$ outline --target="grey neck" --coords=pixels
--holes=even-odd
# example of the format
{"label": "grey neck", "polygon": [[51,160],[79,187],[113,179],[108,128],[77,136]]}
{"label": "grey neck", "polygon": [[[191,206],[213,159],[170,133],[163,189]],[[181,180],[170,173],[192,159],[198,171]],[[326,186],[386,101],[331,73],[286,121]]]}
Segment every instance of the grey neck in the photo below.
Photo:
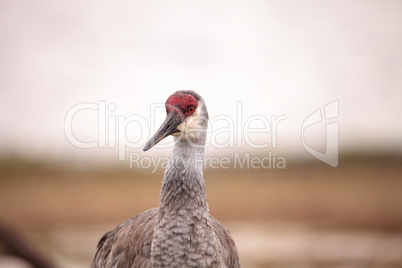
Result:
{"label": "grey neck", "polygon": [[205,214],[208,210],[203,177],[203,168],[204,148],[205,140],[203,139],[196,144],[190,142],[185,138],[175,138],[175,145],[168,165],[166,169],[162,184],[159,208],[159,219],[165,216],[173,216],[178,213],[183,212],[189,216],[188,214]]}
{"label": "grey neck", "polygon": [[[153,234],[151,250],[152,267],[224,267],[221,255],[222,251],[216,237],[208,211],[203,176],[203,159],[207,125],[196,119],[188,122],[189,126],[198,127],[197,132],[179,132],[188,137],[192,137],[192,142],[185,137],[175,137],[175,145],[163,179],[157,221]],[[207,116],[206,108],[202,104],[198,107]]]}

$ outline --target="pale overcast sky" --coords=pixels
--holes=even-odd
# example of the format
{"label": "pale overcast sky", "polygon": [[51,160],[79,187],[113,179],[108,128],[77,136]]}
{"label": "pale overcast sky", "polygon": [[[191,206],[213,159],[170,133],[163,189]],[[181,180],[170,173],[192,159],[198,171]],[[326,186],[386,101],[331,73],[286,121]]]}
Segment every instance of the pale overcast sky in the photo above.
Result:
{"label": "pale overcast sky", "polygon": [[[269,144],[269,148],[261,150],[306,154],[301,141],[301,128],[304,120],[315,111],[334,101],[339,101],[339,116],[330,122],[339,122],[339,145],[342,150],[402,150],[402,2],[395,1],[141,1],[4,1],[0,2],[0,147],[4,151],[17,151],[33,155],[70,156],[108,155],[117,160],[117,149],[79,149],[72,145],[65,136],[65,119],[70,109],[81,103],[106,104],[106,116],[110,121],[103,126],[107,130],[105,147],[113,147],[113,121],[123,116],[137,115],[145,120],[130,123],[125,130],[120,123],[118,131],[138,146],[128,151],[139,151],[151,134],[147,126],[152,123],[159,126],[165,115],[163,109],[155,109],[155,120],[150,118],[151,104],[164,102],[170,94],[179,89],[193,89],[205,98],[211,119],[211,132],[228,125],[222,118],[231,118],[234,123],[232,132],[209,134],[220,144],[227,142],[234,132],[234,151],[246,148],[244,138],[238,139],[236,135],[244,133],[245,121],[252,117],[259,118],[248,127],[263,128],[267,122],[273,125],[273,118],[286,117],[277,124],[276,134],[268,132],[253,135],[250,139],[256,144]],[[97,111],[87,109],[77,113],[73,120],[73,133],[80,141],[89,142],[98,140],[98,118]],[[320,150],[325,148],[325,122],[310,127],[305,133],[306,142]],[[220,154],[225,153],[212,146],[210,152]],[[273,134],[278,139],[273,149]],[[238,117],[240,113],[242,117],[239,130]]]}

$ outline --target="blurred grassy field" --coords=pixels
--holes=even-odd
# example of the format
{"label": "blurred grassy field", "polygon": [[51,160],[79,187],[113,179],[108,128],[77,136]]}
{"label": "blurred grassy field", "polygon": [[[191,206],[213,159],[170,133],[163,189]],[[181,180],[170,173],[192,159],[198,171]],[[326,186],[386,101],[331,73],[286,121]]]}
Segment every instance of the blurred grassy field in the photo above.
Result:
{"label": "blurred grassy field", "polygon": [[[275,236],[275,226],[297,225],[329,230],[358,231],[400,235],[402,231],[402,161],[400,157],[356,158],[342,158],[339,167],[333,168],[319,162],[309,163],[289,163],[286,170],[237,169],[233,170],[206,170],[204,174],[211,213],[221,221],[231,227],[240,244],[238,249],[246,253],[249,248],[247,238],[249,232],[257,237],[264,237],[263,232],[259,235],[254,233],[261,228]],[[89,261],[98,238],[109,228],[142,211],[157,206],[163,172],[152,173],[147,171],[139,172],[126,167],[114,168],[99,168],[78,169],[67,166],[15,159],[2,159],[0,167],[0,220],[28,233],[32,232],[37,234],[55,232],[79,226],[95,231],[86,252],[85,262]],[[285,231],[284,235],[289,235],[293,231]],[[257,267],[270,267],[266,263]],[[65,267],[80,267],[74,264]],[[273,267],[280,267],[275,259],[276,263]],[[297,231],[293,236],[301,235]],[[402,255],[402,245],[399,249]]]}
{"label": "blurred grassy field", "polygon": [[[273,220],[304,221],[341,227],[363,227],[390,230],[402,230],[402,160],[398,158],[376,158],[358,159],[350,158],[343,161],[336,169],[320,163],[289,164],[286,170],[242,169],[206,170],[204,174],[211,213],[221,220],[246,221],[268,221]],[[163,172],[138,172],[127,167],[117,168],[92,168],[83,170],[71,169],[67,166],[51,165],[41,162],[27,162],[14,159],[2,162],[0,172],[0,219],[25,228],[47,228],[56,224],[95,224],[105,222],[120,221],[144,210],[157,206]]]}

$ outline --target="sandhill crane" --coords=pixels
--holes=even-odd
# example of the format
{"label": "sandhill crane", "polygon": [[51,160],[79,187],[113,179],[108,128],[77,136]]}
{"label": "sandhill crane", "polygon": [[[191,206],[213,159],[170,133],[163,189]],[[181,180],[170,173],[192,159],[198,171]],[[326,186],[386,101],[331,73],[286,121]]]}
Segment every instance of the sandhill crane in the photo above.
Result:
{"label": "sandhill crane", "polygon": [[100,239],[95,256],[90,268],[111,267],[131,268],[144,267],[220,267],[236,268],[240,267],[237,249],[229,231],[214,218],[209,213],[204,185],[203,172],[203,161],[208,115],[204,100],[195,91],[177,91],[167,99],[166,104],[167,117],[162,125],[144,147],[145,152],[167,136],[172,135],[175,140],[174,148],[163,178],[159,207],[138,214],[107,233]]}

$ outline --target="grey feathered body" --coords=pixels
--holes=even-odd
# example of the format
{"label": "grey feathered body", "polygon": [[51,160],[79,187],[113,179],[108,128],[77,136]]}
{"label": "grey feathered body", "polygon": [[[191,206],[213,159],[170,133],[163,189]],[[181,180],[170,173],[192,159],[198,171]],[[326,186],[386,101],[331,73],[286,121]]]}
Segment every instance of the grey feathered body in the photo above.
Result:
{"label": "grey feathered body", "polygon": [[[203,174],[203,162],[205,138],[205,133],[199,132],[191,136],[194,142],[201,146],[189,146],[187,139],[177,139],[174,149],[163,179],[159,207],[141,213],[124,222],[115,229],[105,234],[100,241],[91,268],[110,268],[115,267],[123,268],[196,267],[221,267],[236,268],[240,267],[236,246],[228,230],[209,214],[204,185]],[[202,109],[206,112],[205,105]]]}
{"label": "grey feathered body", "polygon": [[[229,231],[214,218],[210,216],[211,225],[219,244],[219,253],[222,257],[222,263],[213,262],[208,266],[205,260],[212,257],[206,253],[202,254],[192,248],[186,249],[185,244],[172,243],[171,247],[173,260],[166,259],[166,261],[172,261],[171,265],[167,265],[151,266],[151,249],[153,241],[154,228],[157,221],[158,209],[154,208],[136,215],[102,237],[98,245],[98,250],[90,268],[101,267],[115,267],[140,268],[161,267],[226,267],[235,268],[240,267],[236,248],[233,240],[230,235]],[[183,253],[174,253],[179,252],[179,248]],[[173,257],[177,254],[180,256]],[[176,246],[177,250],[173,250]]]}

